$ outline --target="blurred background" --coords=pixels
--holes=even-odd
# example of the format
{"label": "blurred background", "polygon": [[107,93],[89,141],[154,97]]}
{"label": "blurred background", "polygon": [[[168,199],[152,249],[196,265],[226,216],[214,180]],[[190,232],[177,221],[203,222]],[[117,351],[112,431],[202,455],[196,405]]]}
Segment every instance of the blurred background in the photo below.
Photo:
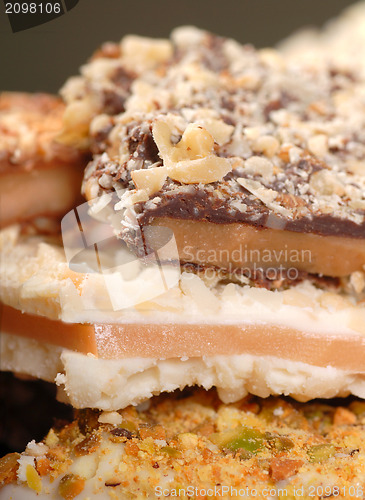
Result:
{"label": "blurred background", "polygon": [[0,2],[0,90],[16,90],[57,92],[67,77],[77,73],[79,67],[101,43],[108,40],[117,41],[125,34],[132,33],[156,37],[167,37],[174,27],[186,24],[192,24],[224,36],[232,37],[243,43],[251,43],[258,47],[272,46],[299,28],[307,26],[320,26],[355,2],[347,0],[187,0],[180,1],[166,0],[80,0],[76,7],[61,17],[40,26],[16,33],[12,33],[9,21]]}

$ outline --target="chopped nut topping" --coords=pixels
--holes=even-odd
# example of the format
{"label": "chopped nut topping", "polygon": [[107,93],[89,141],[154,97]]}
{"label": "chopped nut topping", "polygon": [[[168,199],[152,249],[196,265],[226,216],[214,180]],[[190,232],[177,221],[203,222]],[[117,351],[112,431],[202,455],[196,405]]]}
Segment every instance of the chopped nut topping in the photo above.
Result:
{"label": "chopped nut topping", "polygon": [[95,452],[100,445],[100,436],[99,436],[95,434],[91,434],[91,435],[87,437],[75,446],[74,451],[75,455],[77,456],[81,456],[89,454]]}
{"label": "chopped nut topping", "polygon": [[0,487],[8,483],[10,483],[16,480],[18,467],[19,467],[18,459],[20,458],[20,454],[16,453],[12,453],[6,455],[0,459]]}
{"label": "chopped nut topping", "polygon": [[66,500],[72,500],[80,494],[84,490],[85,484],[85,480],[76,475],[72,474],[66,474],[61,480],[59,484],[58,491],[59,495]]}
{"label": "chopped nut topping", "polygon": [[229,172],[232,170],[231,162],[227,159],[219,157],[213,154],[214,140],[211,134],[205,129],[200,126],[194,125],[189,125],[184,132],[181,139],[175,147],[171,141],[171,132],[170,128],[166,122],[159,121],[155,123],[152,130],[154,139],[159,149],[160,154],[167,169],[167,175],[172,179],[185,184],[190,184],[201,183],[206,184],[220,180]]}
{"label": "chopped nut topping", "polygon": [[323,134],[318,134],[320,135],[315,135],[311,137],[308,141],[308,147],[309,151],[315,155],[320,158],[323,158],[328,152],[328,141],[327,136]]}
{"label": "chopped nut topping", "polygon": [[[193,28],[179,28],[165,43],[133,37],[124,39],[119,55],[111,57],[102,51],[93,61],[84,67],[82,77],[65,85],[64,94],[70,108],[76,103],[89,103],[89,112],[96,117],[91,126],[91,141],[97,154],[85,172],[84,193],[90,199],[112,189],[122,198],[125,190],[132,192],[131,198],[125,197],[122,204],[128,199],[136,224],[142,225],[163,214],[181,213],[193,206],[185,217],[222,223],[222,213],[228,222],[242,222],[261,227],[278,214],[284,227],[290,231],[314,233],[326,236],[334,233],[363,239],[365,223],[365,178],[362,173],[365,155],[364,116],[362,109],[363,75],[357,66],[345,70],[332,66],[323,59],[321,65],[309,65],[305,62],[295,63],[272,50],[259,51]],[[161,161],[168,174],[163,183],[164,175],[144,183],[145,170],[160,168]],[[128,232],[136,230],[129,218],[122,221],[121,237],[128,238]],[[244,179],[256,190],[242,189],[236,179]],[[137,52],[138,65],[132,70],[129,66],[133,51]],[[157,188],[160,194],[152,204],[150,199]],[[256,189],[251,182],[259,182],[263,186]],[[110,101],[116,101],[114,111]],[[133,190],[140,185],[136,196]]]}
{"label": "chopped nut topping", "polygon": [[47,94],[34,94],[3,92],[0,95],[0,171],[10,167],[14,169],[25,168],[29,171],[36,163],[53,161],[60,162],[74,161],[81,155],[76,150],[59,144],[56,140],[62,126],[62,117],[66,108],[61,99]]}
{"label": "chopped nut topping", "polygon": [[155,40],[132,35],[128,35],[121,41],[121,53],[125,64],[135,71],[136,68],[144,71],[145,70],[156,65],[156,63],[161,63],[167,60],[171,57],[173,48],[170,42],[166,40]]}
{"label": "chopped nut topping", "polygon": [[357,294],[359,294],[365,291],[365,273],[360,271],[359,271],[352,273],[350,277],[350,283]]}
{"label": "chopped nut topping", "polygon": [[[287,398],[263,398],[248,396],[233,404],[223,404],[218,398],[216,392],[190,388],[183,392],[152,398],[148,410],[144,411],[129,407],[119,412],[123,417],[123,425],[133,425],[134,436],[125,428],[110,429],[110,424],[99,424],[98,429],[90,429],[85,436],[78,431],[64,449],[69,464],[59,481],[53,481],[53,469],[45,467],[42,474],[29,464],[36,482],[27,486],[27,479],[21,480],[23,487],[39,487],[40,478],[52,494],[57,494],[66,500],[72,500],[91,491],[101,497],[119,498],[126,495],[146,498],[154,494],[156,486],[169,477],[168,488],[173,492],[193,484],[200,489],[214,488],[217,484],[255,490],[258,497],[266,489],[274,486],[286,489],[288,494],[295,488],[303,488],[304,495],[310,492],[309,488],[331,486],[334,478],[336,487],[342,488],[351,484],[362,484],[365,475],[364,452],[364,428],[365,404],[359,400],[342,400],[342,406],[337,406],[333,400],[325,404],[319,402],[299,403]],[[86,456],[77,456],[74,451],[82,439],[90,439],[96,432],[100,433],[101,445]],[[80,414],[72,429],[83,427],[89,413],[92,420],[102,414],[87,410]],[[89,472],[86,480],[79,472],[85,468]],[[21,460],[31,460],[37,458],[22,454]],[[15,486],[18,479],[14,477],[9,481]],[[70,436],[70,428],[61,434]],[[57,437],[63,430],[53,430]]]}
{"label": "chopped nut topping", "polygon": [[274,170],[273,165],[270,161],[262,157],[252,156],[245,162],[245,170],[250,174],[254,175],[259,175],[267,179],[271,178]]}
{"label": "chopped nut topping", "polygon": [[344,187],[335,175],[331,174],[331,172],[325,170],[321,170],[312,174],[309,184],[310,187],[315,194],[323,196],[330,196],[335,195],[342,196],[346,193]]}
{"label": "chopped nut topping", "polygon": [[286,479],[291,476],[295,475],[304,463],[305,462],[301,460],[297,460],[282,458],[273,458],[270,462],[270,474],[274,482],[281,481]]}
{"label": "chopped nut topping", "polygon": [[46,457],[41,457],[37,459],[36,464],[36,469],[38,473],[41,477],[46,475],[50,473],[52,469],[52,465],[50,460]]}
{"label": "chopped nut topping", "polygon": [[357,420],[356,416],[353,412],[346,408],[341,407],[337,407],[334,414],[334,425],[351,425],[355,424]]}
{"label": "chopped nut topping", "polygon": [[33,489],[36,493],[40,493],[42,490],[42,482],[40,477],[37,471],[32,465],[28,464],[26,467],[26,477],[29,488]]}
{"label": "chopped nut topping", "polygon": [[257,138],[254,143],[252,148],[255,153],[264,153],[267,157],[271,158],[276,154],[279,149],[280,145],[278,140],[272,136],[264,135]]}
{"label": "chopped nut topping", "polygon": [[149,196],[159,191],[162,187],[167,177],[167,167],[156,167],[147,169],[133,171],[131,174],[132,179],[137,189],[141,189],[146,191]]}

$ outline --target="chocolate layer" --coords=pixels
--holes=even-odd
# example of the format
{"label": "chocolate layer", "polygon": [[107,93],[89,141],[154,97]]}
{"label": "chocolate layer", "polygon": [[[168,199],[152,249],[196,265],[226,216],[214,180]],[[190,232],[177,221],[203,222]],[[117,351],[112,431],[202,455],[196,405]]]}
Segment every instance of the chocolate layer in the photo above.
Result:
{"label": "chocolate layer", "polygon": [[166,217],[180,219],[205,221],[217,224],[226,224],[240,222],[252,225],[258,228],[265,228],[269,227],[304,233],[312,233],[327,236],[342,236],[354,238],[365,238],[365,221],[361,224],[357,224],[347,219],[343,219],[327,214],[313,215],[289,219],[284,217],[279,214],[275,214],[258,200],[251,201],[248,196],[249,193],[242,188],[241,199],[247,208],[247,212],[232,211],[228,199],[202,189],[198,186],[192,186],[191,192],[174,194],[165,193],[156,193],[157,197],[161,196],[162,200],[157,206],[149,210],[145,204],[141,204],[138,220],[141,226],[151,224],[155,218]]}

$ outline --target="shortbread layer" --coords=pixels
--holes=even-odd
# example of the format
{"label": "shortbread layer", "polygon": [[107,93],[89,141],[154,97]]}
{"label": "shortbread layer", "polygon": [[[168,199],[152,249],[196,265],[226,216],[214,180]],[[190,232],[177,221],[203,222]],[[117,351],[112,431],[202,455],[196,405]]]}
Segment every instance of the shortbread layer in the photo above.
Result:
{"label": "shortbread layer", "polygon": [[1,365],[3,370],[32,376],[57,383],[60,387],[59,398],[77,408],[96,408],[110,411],[119,409],[132,404],[138,404],[154,395],[198,384],[206,389],[216,386],[222,400],[227,403],[236,401],[248,393],[266,397],[272,394],[280,394],[291,395],[301,401],[317,397],[328,398],[352,394],[365,398],[365,375],[363,370],[345,370],[329,366],[323,367],[273,356],[259,356],[248,354],[222,355],[194,357],[177,357],[168,359],[135,357],[111,360],[101,359],[91,355],[85,355],[17,336],[1,334]]}

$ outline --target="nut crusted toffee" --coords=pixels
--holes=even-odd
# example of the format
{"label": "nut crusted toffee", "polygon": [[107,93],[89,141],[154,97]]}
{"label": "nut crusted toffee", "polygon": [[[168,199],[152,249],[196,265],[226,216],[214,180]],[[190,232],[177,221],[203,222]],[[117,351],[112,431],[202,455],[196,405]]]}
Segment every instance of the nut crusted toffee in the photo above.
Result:
{"label": "nut crusted toffee", "polygon": [[0,93],[0,226],[40,216],[59,216],[71,208],[80,200],[79,187],[85,159],[75,148],[58,144],[55,139],[61,128],[64,105],[60,99],[46,94]]}
{"label": "nut crusted toffee", "polygon": [[[286,60],[273,50],[257,50],[192,28],[177,29],[161,51],[158,41],[134,39],[136,54],[146,58],[146,43],[153,55],[159,54],[159,62],[151,56],[151,64],[135,78],[123,105],[124,110],[114,117],[104,105],[89,126],[95,156],[85,173],[84,190],[88,200],[115,191],[121,200],[115,208],[121,211],[122,229],[119,234],[140,252],[141,246],[134,234],[147,225],[177,220],[185,221],[186,241],[194,246],[191,221],[220,226],[241,225],[243,235],[252,228],[281,230],[283,248],[296,235],[313,254],[314,261],[321,260],[311,241],[317,237],[329,242],[328,255],[334,250],[353,263],[353,268],[336,270],[336,266],[324,270],[317,266],[313,272],[337,276],[363,269],[365,247],[365,105],[362,98],[365,84],[362,74],[356,67],[344,71],[334,63],[318,66]],[[127,66],[123,50],[110,59],[101,51],[97,66],[109,68],[96,78],[95,61],[85,67],[81,78],[83,99],[97,99]],[[64,92],[71,106],[76,103],[71,79]]]}
{"label": "nut crusted toffee", "polygon": [[166,40],[155,40],[151,45],[150,40],[135,36],[126,36],[120,44],[106,43],[94,54],[90,62],[81,69],[82,76],[70,78],[60,92],[68,105],[64,115],[64,129],[59,139],[66,144],[76,144],[80,147],[89,149],[89,129],[90,123],[93,117],[101,113],[105,113],[109,115],[115,115],[125,111],[125,103],[130,94],[132,83],[145,72],[160,66],[167,59],[171,57],[172,51],[172,45]]}
{"label": "nut crusted toffee", "polygon": [[346,399],[329,402],[318,401],[299,403],[287,398],[260,398],[249,395],[232,404],[223,404],[215,392],[189,389],[169,396],[155,397],[142,406],[102,412],[90,409],[75,412],[74,419],[52,427],[42,442],[31,441],[23,453],[11,453],[0,459],[0,485],[2,498],[18,500],[77,499],[91,498],[98,500],[163,497],[216,498],[254,497],[309,498],[338,497],[343,500],[362,497],[364,493],[365,469],[364,459],[365,421],[365,405],[362,400]]}

